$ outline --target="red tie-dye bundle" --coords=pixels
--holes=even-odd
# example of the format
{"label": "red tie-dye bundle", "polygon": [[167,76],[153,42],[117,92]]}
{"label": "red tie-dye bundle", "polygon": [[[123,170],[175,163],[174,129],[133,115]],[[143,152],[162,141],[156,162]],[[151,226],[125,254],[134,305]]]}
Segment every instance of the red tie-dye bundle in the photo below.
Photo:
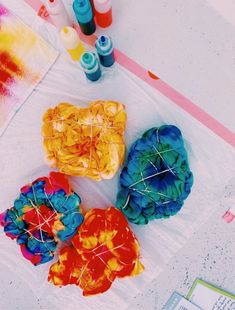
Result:
{"label": "red tie-dye bundle", "polygon": [[135,236],[131,230],[123,213],[114,207],[111,207],[105,210],[97,209],[93,209],[86,213],[83,223],[78,230],[78,232],[72,239],[72,245],[61,249],[58,262],[54,263],[50,268],[48,280],[58,286],[62,286],[70,284],[74,284],[80,287],[83,291],[83,296],[93,295],[107,291],[111,286],[115,278],[122,278],[128,276],[135,276],[142,272],[144,268],[139,259],[139,245]]}
{"label": "red tie-dye bundle", "polygon": [[71,188],[66,176],[57,172],[51,172],[49,177],[41,177],[21,188],[20,194],[11,208],[0,214],[0,224],[4,227],[4,231],[8,237],[17,241],[24,257],[36,266],[52,260],[60,242],[71,241],[70,245],[62,247],[59,253],[59,260],[50,267],[48,281],[57,286],[62,286],[74,284],[82,288],[84,296],[102,293],[108,290],[116,278],[121,278],[140,274],[145,269],[140,261],[140,251],[139,244],[124,215],[119,209],[112,207],[105,209],[92,209],[83,216],[81,209],[81,199]]}

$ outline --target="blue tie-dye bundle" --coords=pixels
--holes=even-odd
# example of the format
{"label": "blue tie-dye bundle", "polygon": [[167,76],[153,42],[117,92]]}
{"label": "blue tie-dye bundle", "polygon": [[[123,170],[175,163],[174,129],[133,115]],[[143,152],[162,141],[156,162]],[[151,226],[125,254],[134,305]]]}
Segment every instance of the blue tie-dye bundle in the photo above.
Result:
{"label": "blue tie-dye bundle", "polygon": [[193,176],[190,170],[186,151],[184,147],[184,142],[180,131],[176,126],[166,125],[158,128],[153,128],[145,132],[142,137],[135,142],[132,146],[120,177],[120,190],[117,197],[117,205],[131,222],[138,224],[147,224],[150,220],[164,218],[174,215],[180,210],[185,200],[189,195],[193,182]]}
{"label": "blue tie-dye bundle", "polygon": [[65,175],[55,172],[51,172],[49,177],[42,177],[23,187],[19,196],[14,202],[14,206],[0,215],[0,223],[4,228],[6,235],[12,239],[16,239],[18,244],[24,257],[29,260],[35,265],[45,263],[53,259],[57,246],[57,242],[68,240],[76,234],[78,228],[84,219],[80,209],[81,199],[71,188],[69,183]]}

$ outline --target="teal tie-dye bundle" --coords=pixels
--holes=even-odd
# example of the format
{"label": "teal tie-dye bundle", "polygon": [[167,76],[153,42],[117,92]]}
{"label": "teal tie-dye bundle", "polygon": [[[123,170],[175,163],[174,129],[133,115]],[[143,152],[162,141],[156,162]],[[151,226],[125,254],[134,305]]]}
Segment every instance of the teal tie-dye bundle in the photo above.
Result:
{"label": "teal tie-dye bundle", "polygon": [[156,219],[167,218],[177,213],[183,205],[184,201],[190,193],[193,182],[193,176],[190,170],[186,151],[184,146],[184,142],[180,131],[177,127],[170,125],[165,125],[158,128],[153,128],[145,132],[142,137],[133,144],[129,152],[128,158],[121,173],[120,180],[120,189],[117,198],[117,205],[131,222],[138,224],[146,224],[151,220]]}
{"label": "teal tie-dye bundle", "polygon": [[36,266],[47,262],[53,259],[56,250],[58,245],[58,241],[66,241],[76,234],[78,228],[82,223],[84,218],[80,210],[81,199],[72,189],[66,176],[60,173],[55,172],[51,172],[49,177],[42,177],[23,187],[18,198],[14,202],[13,207],[0,214],[0,225],[4,226],[4,231],[8,237],[16,240],[20,247],[23,256]]}

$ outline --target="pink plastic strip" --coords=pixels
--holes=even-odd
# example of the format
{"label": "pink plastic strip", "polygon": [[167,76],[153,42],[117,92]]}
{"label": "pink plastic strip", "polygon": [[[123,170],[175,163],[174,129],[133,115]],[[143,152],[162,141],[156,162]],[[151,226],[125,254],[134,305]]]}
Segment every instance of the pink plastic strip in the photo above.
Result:
{"label": "pink plastic strip", "polygon": [[[44,7],[45,7],[41,1],[35,0],[25,0],[25,2],[29,4],[36,12],[40,12],[40,9]],[[39,15],[40,17],[40,14]]]}
{"label": "pink plastic strip", "polygon": [[[159,91],[168,98],[192,116],[208,128],[213,132],[232,146],[235,147],[235,133],[234,133],[222,124],[201,108],[169,85],[163,81],[152,72],[147,70],[119,50],[115,48],[115,57],[117,62],[126,69],[131,72],[151,86]],[[94,35],[88,37],[82,34],[78,25],[77,24],[73,27],[79,32],[80,39],[91,45],[94,45],[94,41],[98,38]],[[40,0],[25,0],[30,6],[38,12],[44,11],[43,5]],[[50,18],[45,14],[37,14],[46,20],[51,22]]]}

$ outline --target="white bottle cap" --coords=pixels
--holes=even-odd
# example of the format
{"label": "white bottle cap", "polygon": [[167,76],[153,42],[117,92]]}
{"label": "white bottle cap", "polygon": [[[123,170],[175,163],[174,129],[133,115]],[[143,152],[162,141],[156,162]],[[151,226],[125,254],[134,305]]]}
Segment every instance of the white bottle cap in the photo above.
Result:
{"label": "white bottle cap", "polygon": [[63,27],[61,31],[60,32],[60,37],[62,42],[64,46],[67,50],[71,50],[76,48],[80,41],[79,37],[75,29],[71,27]]}
{"label": "white bottle cap", "polygon": [[100,13],[105,13],[109,11],[112,7],[112,3],[111,0],[94,0],[93,3],[94,1],[94,6],[96,11]]}

